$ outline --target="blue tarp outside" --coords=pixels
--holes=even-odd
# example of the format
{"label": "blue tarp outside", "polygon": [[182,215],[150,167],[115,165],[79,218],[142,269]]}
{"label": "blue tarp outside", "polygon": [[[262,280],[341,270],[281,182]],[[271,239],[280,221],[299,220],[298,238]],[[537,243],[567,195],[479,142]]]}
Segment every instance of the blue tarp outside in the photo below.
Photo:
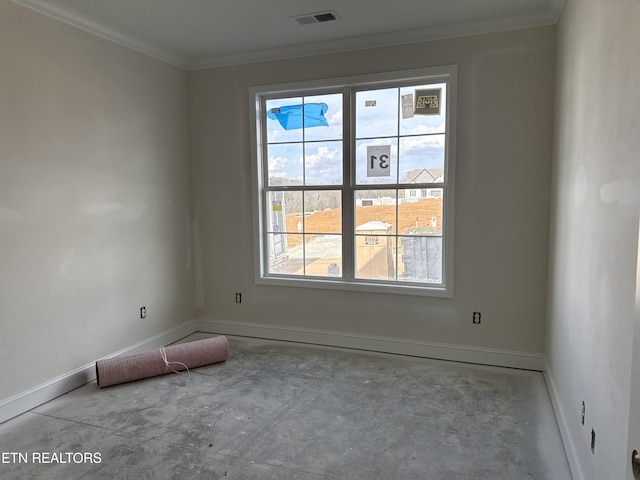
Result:
{"label": "blue tarp outside", "polygon": [[[284,106],[270,109],[267,117],[273,120],[277,120],[284,129],[288,130],[321,126],[328,126],[328,122],[324,116],[328,109],[328,105],[324,103],[308,103],[310,104]],[[304,126],[303,123],[303,115],[304,117]]]}

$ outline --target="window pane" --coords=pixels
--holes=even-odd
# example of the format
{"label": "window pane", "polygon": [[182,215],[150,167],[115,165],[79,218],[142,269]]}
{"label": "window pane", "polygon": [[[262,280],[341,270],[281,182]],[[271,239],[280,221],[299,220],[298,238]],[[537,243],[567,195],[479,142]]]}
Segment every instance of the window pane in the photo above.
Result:
{"label": "window pane", "polygon": [[[410,135],[430,133],[445,133],[446,129],[446,84],[433,84],[429,85],[405,87],[400,89],[400,93],[402,106],[400,124],[400,135]],[[432,111],[424,112],[420,113],[415,110],[416,100],[420,93],[428,92],[435,90],[440,90],[439,105],[439,114]]]}
{"label": "window pane", "polygon": [[328,140],[341,140],[343,135],[342,102],[342,94],[329,94],[327,95],[307,96],[303,99],[305,104],[322,104],[326,105],[326,109],[323,115],[328,125],[308,127],[305,122],[304,135],[305,141]]}
{"label": "window pane", "polygon": [[267,163],[268,169],[268,181],[270,186],[281,185],[302,185],[303,181],[303,144],[299,143],[287,144],[279,144],[269,145],[267,149],[268,155],[268,159]]}
{"label": "window pane", "polygon": [[422,235],[416,234],[415,235],[403,236],[399,238],[400,245],[399,258],[398,280],[410,282],[429,283],[442,283],[442,236],[433,234]]}
{"label": "window pane", "polygon": [[389,89],[384,89],[361,91],[356,92],[356,139],[386,136],[398,136],[399,89],[395,88]]}
{"label": "window pane", "polygon": [[296,256],[295,254],[298,248],[302,251],[301,247],[297,247],[302,243],[302,234],[280,233],[271,233],[267,235],[267,246],[269,257],[267,268],[268,273],[275,274],[302,274],[303,265],[302,260],[302,255]]}
{"label": "window pane", "polygon": [[397,147],[398,143],[396,138],[391,139],[387,138],[379,138],[377,139],[372,139],[356,141],[356,182],[358,185],[377,184],[388,184],[397,183]]}
{"label": "window pane", "polygon": [[396,243],[396,237],[384,234],[389,231],[390,227],[382,225],[373,225],[367,226],[367,230],[359,229],[355,239],[356,274],[356,278],[364,279],[385,280],[395,280],[396,276],[395,269]]}
{"label": "window pane", "polygon": [[411,137],[401,137],[399,143],[399,156],[400,178],[400,183],[442,183],[444,180],[444,159],[445,135],[422,135]]}
{"label": "window pane", "polygon": [[293,232],[302,233],[302,192],[275,192],[273,191],[268,193],[268,199],[267,208],[269,213],[268,222],[266,228],[267,232]]}
{"label": "window pane", "polygon": [[405,189],[399,190],[398,221],[398,232],[401,234],[442,234],[442,189],[418,189]]}
{"label": "window pane", "polygon": [[341,185],[343,182],[343,148],[341,140],[332,142],[319,142],[305,143],[304,173],[306,185]]}
{"label": "window pane", "polygon": [[305,246],[304,250],[305,260],[305,274],[312,276],[335,277],[341,277],[342,273],[342,235],[319,235],[305,235]]}
{"label": "window pane", "polygon": [[318,233],[322,234],[331,233],[341,233],[342,229],[342,220],[341,215],[342,211],[341,204],[341,192],[338,190],[326,191],[308,191],[304,192],[305,215],[303,225],[304,233]]}
{"label": "window pane", "polygon": [[389,225],[390,230],[389,233],[396,233],[397,218],[396,215],[397,192],[394,188],[389,190],[358,190],[355,194],[355,228],[357,233],[360,228],[366,229],[375,224],[382,224]]}
{"label": "window pane", "polygon": [[281,99],[273,99],[265,101],[266,111],[265,113],[266,121],[267,143],[286,142],[297,142],[302,141],[303,137],[302,129],[285,129],[287,125],[285,121],[286,116],[277,116],[279,107],[285,107],[299,105],[303,104],[301,96]]}

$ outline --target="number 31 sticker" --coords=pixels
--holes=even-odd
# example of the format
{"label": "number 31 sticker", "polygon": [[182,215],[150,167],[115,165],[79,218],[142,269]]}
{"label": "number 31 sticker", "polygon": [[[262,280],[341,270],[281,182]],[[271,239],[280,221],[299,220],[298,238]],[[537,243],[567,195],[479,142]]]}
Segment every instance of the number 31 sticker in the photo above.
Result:
{"label": "number 31 sticker", "polygon": [[367,177],[386,177],[390,176],[390,153],[391,149],[390,145],[383,145],[379,146],[367,146]]}

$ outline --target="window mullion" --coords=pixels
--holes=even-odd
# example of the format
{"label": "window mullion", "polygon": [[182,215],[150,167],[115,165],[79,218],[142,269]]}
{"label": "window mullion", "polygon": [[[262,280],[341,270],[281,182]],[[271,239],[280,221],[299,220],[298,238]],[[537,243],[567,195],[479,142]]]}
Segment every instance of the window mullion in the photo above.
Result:
{"label": "window mullion", "polygon": [[[265,246],[269,245],[269,241],[268,226],[270,221],[269,204],[269,192],[264,188],[269,185],[268,178],[268,147],[266,122],[260,120],[260,142],[262,158],[261,159],[261,183],[260,187],[262,190],[261,194],[262,198],[262,241]],[[270,256],[268,250],[263,248],[261,271],[265,273],[270,271]],[[266,101],[265,97],[260,97],[260,115],[266,115]]]}
{"label": "window mullion", "polygon": [[355,122],[352,104],[353,89],[346,87],[343,93],[343,166],[342,211],[342,252],[343,278],[346,280],[351,280],[355,278],[355,274],[354,217],[355,208],[354,203],[354,189],[355,159],[354,161],[355,141],[353,131],[355,131]]}
{"label": "window mullion", "polygon": [[399,252],[400,242],[399,219],[399,196],[400,192],[399,185],[401,181],[400,176],[400,167],[401,163],[400,152],[400,140],[401,118],[402,113],[401,108],[401,98],[400,87],[397,90],[397,102],[398,110],[397,114],[396,141],[396,201],[395,224],[394,228],[395,232],[395,236],[393,239],[395,245],[394,262],[394,280],[399,281],[398,269],[399,271]]}
{"label": "window mullion", "polygon": [[306,213],[306,187],[307,183],[306,170],[306,162],[305,121],[304,117],[305,105],[305,96],[301,95],[302,115],[302,188],[302,198],[301,202],[302,208],[302,232],[300,232],[301,236],[302,256],[302,270],[303,276],[307,274],[306,237],[307,228],[305,211]]}

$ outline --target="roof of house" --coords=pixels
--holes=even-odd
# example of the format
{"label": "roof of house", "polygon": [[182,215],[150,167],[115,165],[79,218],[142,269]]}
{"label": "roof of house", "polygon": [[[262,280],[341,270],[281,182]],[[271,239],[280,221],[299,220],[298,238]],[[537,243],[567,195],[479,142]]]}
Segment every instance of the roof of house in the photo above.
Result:
{"label": "roof of house", "polygon": [[441,183],[444,178],[444,168],[432,168],[430,169],[419,169],[408,171],[406,176],[405,183]]}

